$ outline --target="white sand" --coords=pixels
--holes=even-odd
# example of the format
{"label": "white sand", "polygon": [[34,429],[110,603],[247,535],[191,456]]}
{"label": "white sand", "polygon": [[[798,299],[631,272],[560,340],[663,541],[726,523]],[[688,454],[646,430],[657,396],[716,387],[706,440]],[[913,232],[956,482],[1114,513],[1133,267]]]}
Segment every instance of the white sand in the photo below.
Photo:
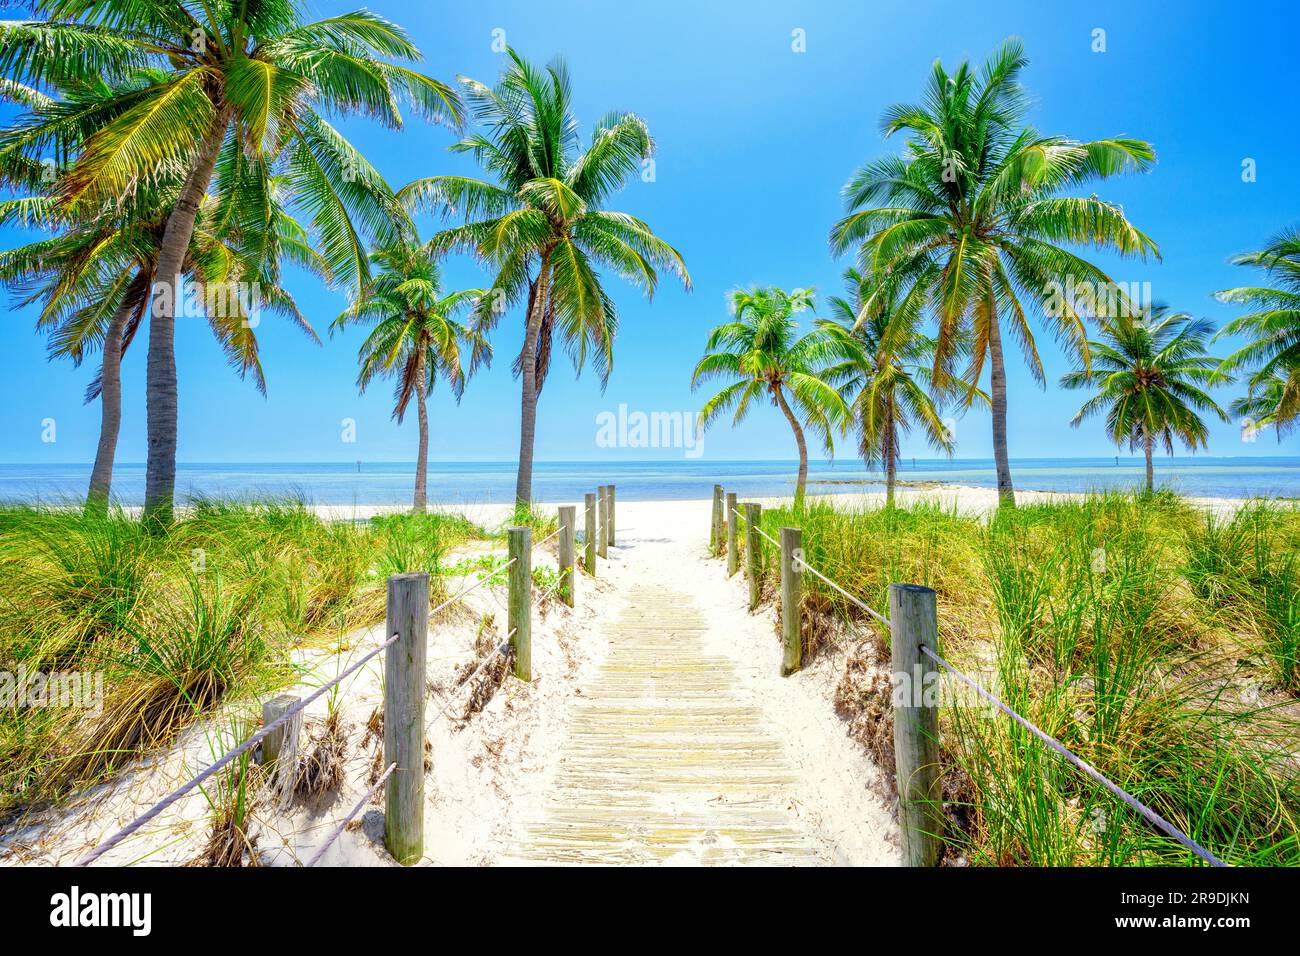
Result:
{"label": "white sand", "polygon": [[[505,589],[478,589],[464,600],[464,610],[431,625],[429,647],[431,771],[426,778],[426,863],[489,864],[508,856],[542,812],[573,702],[608,649],[600,622],[614,620],[636,582],[656,581],[692,596],[709,617],[708,652],[734,660],[741,695],[761,709],[800,775],[789,813],[820,847],[823,859],[843,864],[892,864],[898,861],[897,827],[883,798],[881,774],[832,710],[832,690],[843,672],[843,653],[831,650],[793,678],[780,678],[775,609],[768,605],[749,615],[743,574],[727,580],[724,562],[706,557],[709,501],[622,502],[618,506],[618,541],[595,582],[580,574],[573,611],[553,601],[535,618],[533,632],[534,681],[526,686],[510,677],[485,710],[467,723],[432,716],[441,709],[458,667],[473,657],[473,642],[482,614],[493,614],[495,633],[504,633]],[[52,811],[36,814],[0,837],[0,863],[69,864],[230,747],[228,716],[190,730],[171,751],[137,764],[122,776]],[[338,697],[350,738],[346,782],[323,806],[282,811],[268,800],[258,805],[253,831],[263,861],[284,866],[306,861],[365,792],[379,742],[362,745],[366,720],[381,701],[381,656],[348,681]],[[196,789],[102,858],[105,864],[178,865],[199,856],[209,831],[206,798]],[[382,815],[374,805],[327,851],[326,864],[395,865],[382,848]],[[311,653],[302,662],[308,673],[298,691],[306,694],[382,641],[383,625],[351,635],[340,654]],[[969,513],[987,513],[997,505],[992,488],[899,489],[899,501],[933,500]],[[504,505],[458,509],[484,524],[498,524],[509,512]],[[318,508],[324,516],[345,520],[400,508]],[[830,496],[843,506],[880,503],[884,492]],[[326,697],[311,707],[306,731],[326,713]],[[534,561],[554,564],[554,542],[535,552]],[[1071,496],[1020,492],[1022,503]],[[1206,507],[1230,510],[1240,502],[1208,499]],[[461,712],[463,691],[450,709]],[[241,712],[260,712],[255,701]]]}

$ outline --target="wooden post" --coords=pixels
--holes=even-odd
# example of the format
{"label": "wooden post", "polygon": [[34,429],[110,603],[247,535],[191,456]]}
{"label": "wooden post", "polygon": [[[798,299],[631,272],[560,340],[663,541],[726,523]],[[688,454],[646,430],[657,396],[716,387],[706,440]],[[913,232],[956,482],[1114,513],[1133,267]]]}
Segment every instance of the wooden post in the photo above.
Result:
{"label": "wooden post", "polygon": [[515,676],[524,681],[531,681],[531,529],[527,527],[510,527],[508,531],[508,556],[515,561],[509,568],[507,633],[515,653]]}
{"label": "wooden post", "polygon": [[935,650],[937,639],[937,613],[935,592],[930,588],[908,584],[891,584],[889,589],[892,666],[895,680],[894,743],[904,866],[936,867],[941,859],[944,822],[938,747],[937,707],[927,705],[925,692],[939,680],[933,662],[919,651],[922,644]]}
{"label": "wooden post", "polygon": [[616,546],[615,518],[616,506],[616,486],[610,483],[607,487],[608,519],[608,538],[607,543],[611,548]]}
{"label": "wooden post", "polygon": [[715,484],[713,490],[710,541],[709,549],[711,555],[716,554],[721,542],[721,518],[723,495],[723,489],[721,485]]}
{"label": "wooden post", "polygon": [[[301,712],[272,731],[262,740],[260,762],[264,766],[272,766],[282,754],[287,760],[296,757],[299,733],[301,725]],[[286,712],[301,702],[301,697],[286,693],[277,696],[263,703],[263,726],[271,725]]]}
{"label": "wooden post", "polygon": [[594,493],[586,493],[584,497],[585,515],[585,564],[587,573],[594,577],[597,570],[597,497]]}
{"label": "wooden post", "polygon": [[558,556],[561,597],[568,606],[573,607],[575,602],[574,587],[574,571],[576,531],[575,524],[575,506],[562,506],[558,508],[560,529],[558,540]]}
{"label": "wooden post", "polygon": [[[299,736],[302,723],[302,713],[298,712],[270,732],[261,743],[260,765],[269,770],[272,790],[283,804],[292,794],[297,777]],[[301,697],[285,693],[263,702],[263,726],[267,726],[280,719],[282,715],[300,703]]]}
{"label": "wooden post", "polygon": [[387,583],[387,636],[397,635],[397,640],[386,649],[384,669],[384,766],[396,762],[397,767],[385,783],[385,843],[392,856],[401,864],[410,865],[420,860],[424,853],[424,766],[427,628],[429,611],[429,574],[422,572],[391,575]]}
{"label": "wooden post", "polygon": [[609,510],[608,512],[608,486],[600,485],[598,489],[598,503],[597,508],[599,520],[599,527],[597,537],[597,545],[598,555],[603,558],[607,556]]}
{"label": "wooden post", "polygon": [[761,505],[748,502],[745,506],[745,516],[747,532],[747,557],[749,592],[749,608],[752,612],[759,604],[762,567],[762,539],[759,532],[761,516]]}
{"label": "wooden post", "polygon": [[725,497],[726,517],[727,573],[729,577],[735,574],[738,569],[739,563],[737,528],[737,494],[728,492]]}
{"label": "wooden post", "polygon": [[801,665],[801,639],[800,616],[801,590],[801,569],[795,558],[802,558],[801,528],[781,527],[779,537],[780,547],[781,607],[782,616],[783,644],[782,676],[787,676],[799,670]]}

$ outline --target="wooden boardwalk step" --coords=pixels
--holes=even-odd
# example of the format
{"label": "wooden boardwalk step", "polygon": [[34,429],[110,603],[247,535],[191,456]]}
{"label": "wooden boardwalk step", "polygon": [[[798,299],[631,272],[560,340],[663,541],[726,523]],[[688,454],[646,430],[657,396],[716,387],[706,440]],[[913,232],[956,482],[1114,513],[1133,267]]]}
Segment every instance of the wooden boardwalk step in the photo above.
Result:
{"label": "wooden boardwalk step", "polygon": [[608,629],[609,650],[595,679],[582,687],[541,819],[531,823],[506,855],[506,861],[572,864],[813,865],[827,862],[789,807],[796,776],[778,734],[759,709],[745,701],[731,660],[705,652],[702,639],[707,623],[690,596],[644,585],[631,591],[621,617]]}

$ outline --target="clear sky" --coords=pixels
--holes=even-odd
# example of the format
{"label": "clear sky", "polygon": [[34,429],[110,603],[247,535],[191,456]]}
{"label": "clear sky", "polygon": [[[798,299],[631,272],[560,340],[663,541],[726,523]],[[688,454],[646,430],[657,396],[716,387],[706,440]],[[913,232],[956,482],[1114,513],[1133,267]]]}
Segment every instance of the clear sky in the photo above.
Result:
{"label": "clear sky", "polygon": [[[566,0],[440,4],[412,0],[371,0],[371,8],[410,29],[426,56],[425,71],[449,81],[459,74],[493,82],[504,60],[491,49],[494,29],[531,60],[565,57],[573,75],[576,110],[585,130],[611,108],[643,114],[658,144],[655,182],[633,182],[610,206],[640,215],[684,254],[696,288],[688,295],[666,278],[652,304],[611,277],[621,317],[614,372],[604,394],[590,369],[579,379],[559,356],[541,398],[537,456],[549,460],[598,458],[596,417],[602,410],[685,411],[699,407],[688,380],[709,328],[725,319],[724,294],[738,285],[761,283],[839,292],[842,267],[827,251],[827,231],[842,211],[839,188],[861,162],[902,147],[879,136],[879,115],[892,102],[917,100],[933,60],[980,60],[1008,35],[1023,37],[1032,63],[1023,78],[1036,99],[1032,120],[1040,130],[1084,139],[1123,134],[1151,140],[1160,158],[1153,172],[1096,185],[1160,245],[1164,262],[1143,264],[1098,257],[1118,281],[1150,282],[1154,298],[1222,323],[1236,313],[1210,298],[1214,290],[1255,281],[1252,274],[1225,261],[1300,219],[1300,131],[1293,102],[1299,12],[1293,2],[1143,4],[1128,2],[833,2],[670,0],[641,4]],[[288,283],[325,342],[322,348],[270,318],[259,329],[269,397],[232,375],[201,319],[178,321],[181,461],[332,461],[409,459],[416,445],[414,415],[400,428],[390,421],[391,389],[382,384],[359,397],[353,384],[360,329],[329,340],[325,330],[346,302],[304,275]],[[85,462],[93,458],[100,412],[81,401],[92,368],[48,363],[30,311],[8,311],[0,328],[0,462]],[[522,318],[512,313],[495,333],[496,363],[471,383],[459,407],[441,388],[431,396],[432,458],[470,460],[515,458],[519,391],[509,369],[522,339]],[[1067,426],[1082,397],[1053,384],[1068,364],[1046,334],[1040,342],[1050,385],[1042,392],[1009,352],[1011,457],[1111,455],[1098,423]],[[452,132],[416,121],[397,133],[354,118],[343,129],[397,188],[418,176],[474,170],[471,160],[448,153]],[[722,422],[706,438],[706,458],[792,458],[793,441],[780,415],[764,408],[734,432]],[[124,362],[124,420],[118,461],[139,463],[145,455],[143,334]],[[1297,454],[1297,439],[1242,444],[1237,427],[1214,424],[1209,454]],[[991,456],[988,416],[971,412],[957,426],[959,457]],[[487,281],[473,261],[457,260],[446,269],[450,283],[464,288]],[[355,5],[321,0],[310,8],[324,16]],[[343,443],[340,422],[356,419],[357,443]],[[42,420],[57,421],[57,442],[41,442]],[[904,441],[903,456],[930,454],[918,439]],[[1242,182],[1242,162],[1254,159],[1257,181]],[[791,49],[794,30],[805,31],[806,52]],[[1105,52],[1093,52],[1096,29],[1105,30]],[[6,247],[23,238],[11,229],[0,235]]]}

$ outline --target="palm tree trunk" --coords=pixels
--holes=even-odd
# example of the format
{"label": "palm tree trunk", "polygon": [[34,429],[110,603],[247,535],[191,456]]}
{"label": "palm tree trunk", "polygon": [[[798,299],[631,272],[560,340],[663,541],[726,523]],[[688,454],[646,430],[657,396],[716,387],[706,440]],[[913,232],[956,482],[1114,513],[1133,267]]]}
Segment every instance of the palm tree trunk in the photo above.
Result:
{"label": "palm tree trunk", "polygon": [[182,290],[183,266],[200,204],[211,180],[228,121],[226,114],[221,112],[207,136],[168,219],[159,249],[154,295],[151,301],[147,371],[147,431],[148,441],[144,517],[155,530],[169,526],[173,515],[177,440],[177,381],[174,346],[177,305]]}
{"label": "palm tree trunk", "polygon": [[884,453],[886,476],[886,507],[891,508],[895,506],[895,494],[897,455],[896,432],[892,407],[887,407],[885,411],[884,434]]}
{"label": "palm tree trunk", "polygon": [[1148,494],[1153,493],[1154,487],[1153,476],[1153,437],[1148,427],[1144,423],[1143,428],[1143,441],[1145,457],[1146,474],[1146,490]]}
{"label": "palm tree trunk", "polygon": [[120,369],[123,340],[126,325],[136,301],[129,295],[124,295],[110,322],[104,341],[101,369],[101,428],[95,461],[92,470],[85,508],[87,513],[102,514],[106,512],[111,489],[112,474],[121,420],[121,390]]}
{"label": "palm tree trunk", "polygon": [[536,349],[543,315],[549,294],[550,262],[549,253],[542,256],[536,287],[537,292],[527,319],[521,362],[521,416],[520,445],[516,491],[516,507],[527,508],[531,503],[531,489],[538,394],[536,389],[537,375]]}
{"label": "palm tree trunk", "polygon": [[794,503],[796,509],[802,506],[805,493],[808,469],[808,458],[806,442],[803,430],[796,417],[787,402],[780,386],[776,386],[773,390],[774,399],[787,419],[794,433],[799,455],[799,464]]}
{"label": "palm tree trunk", "polygon": [[994,309],[990,317],[989,340],[992,427],[993,431],[993,444],[999,501],[1000,506],[1015,507],[1014,490],[1009,465],[1007,438],[1007,410],[1006,377],[998,317]]}
{"label": "palm tree trunk", "polygon": [[429,437],[429,426],[427,410],[427,379],[425,359],[422,351],[419,365],[416,389],[419,434],[413,507],[414,512],[424,513],[427,509],[427,464]]}

